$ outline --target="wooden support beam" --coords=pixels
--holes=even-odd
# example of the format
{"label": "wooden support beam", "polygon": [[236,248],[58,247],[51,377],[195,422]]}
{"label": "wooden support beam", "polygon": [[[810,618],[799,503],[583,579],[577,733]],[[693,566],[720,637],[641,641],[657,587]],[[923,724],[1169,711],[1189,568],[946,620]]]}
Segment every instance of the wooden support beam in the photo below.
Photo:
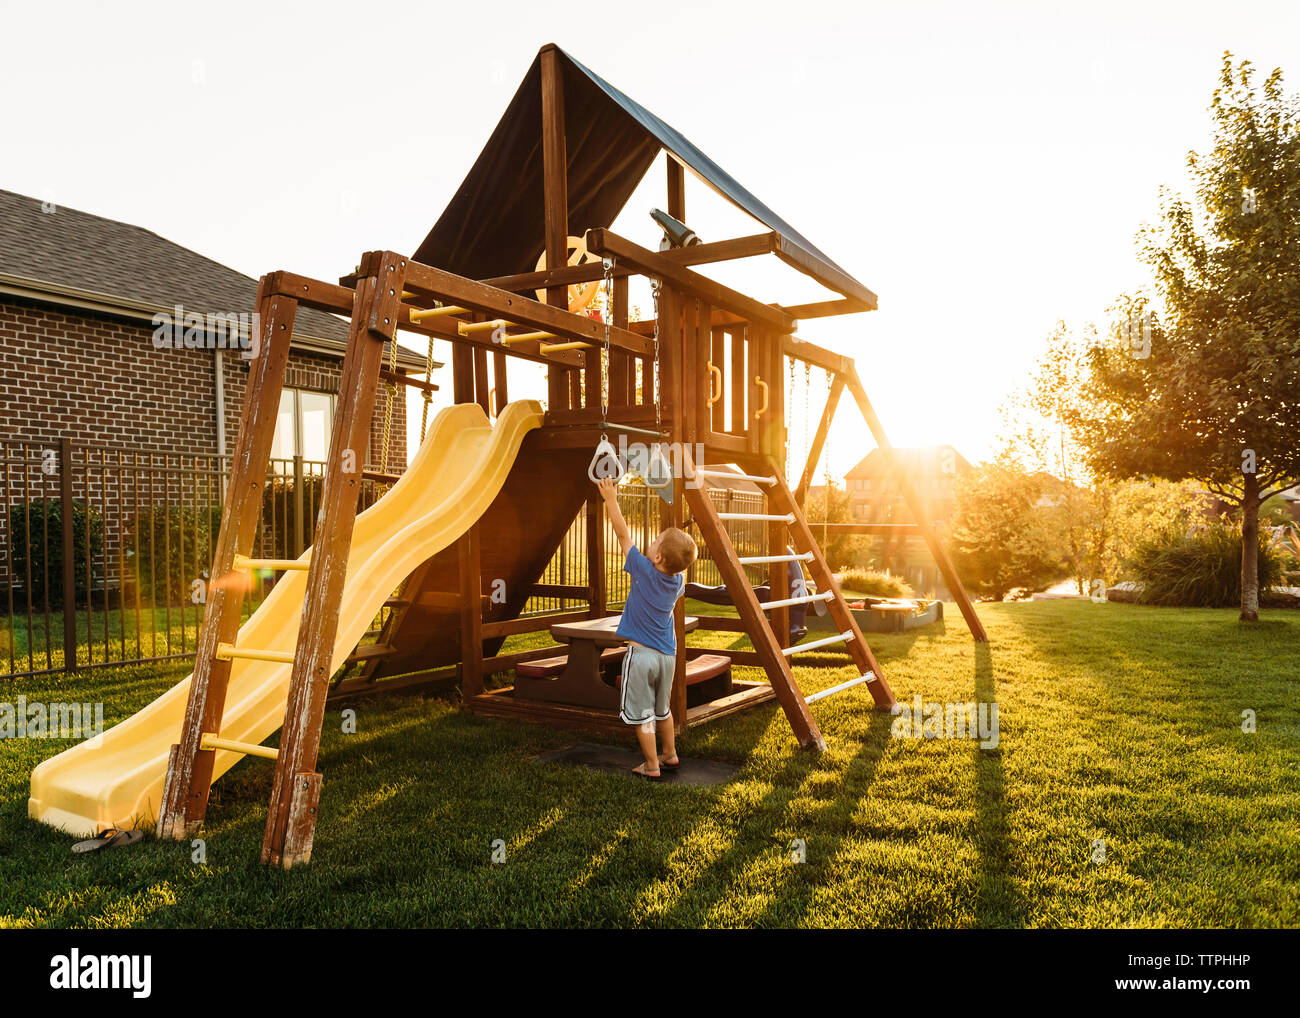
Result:
{"label": "wooden support beam", "polygon": [[871,311],[875,308],[853,298],[842,299],[788,306],[774,305],[798,320],[805,320]]}
{"label": "wooden support beam", "polygon": [[836,373],[842,373],[853,365],[852,359],[830,350],[792,336],[784,336],[783,341],[783,350],[786,355]]}
{"label": "wooden support beam", "polygon": [[[566,138],[563,71],[558,50],[548,46],[541,55],[543,189],[544,238],[547,266],[552,269],[568,265],[568,240],[567,142]],[[555,366],[548,370],[548,409],[561,409],[572,405],[567,373]],[[546,304],[568,310],[567,286],[551,284],[546,291]]]}
{"label": "wooden support beam", "polygon": [[747,320],[764,324],[780,333],[787,334],[794,330],[797,321],[784,312],[722,285],[682,266],[670,258],[644,248],[606,229],[594,229],[587,232],[587,247],[593,254],[608,255],[637,268],[645,274],[669,281],[694,296],[739,315]]}
{"label": "wooden support beam", "polygon": [[483,693],[483,627],[481,565],[479,528],[477,522],[457,541],[457,555],[461,600],[461,674],[463,695],[467,697]]}
{"label": "wooden support beam", "polygon": [[219,645],[236,641],[248,578],[234,569],[235,555],[252,551],[298,303],[278,291],[283,282],[276,273],[261,279],[256,304],[260,329],[258,355],[250,364],[245,399],[232,462],[228,492],[212,564],[208,600],[198,639],[196,657],[179,743],[172,747],[159,808],[156,832],[160,839],[182,840],[197,831],[205,817],[214,766],[214,751],[200,749],[203,733],[220,732],[232,661],[216,658]]}
{"label": "wooden support beam", "polygon": [[665,153],[666,157],[667,179],[667,210],[669,215],[684,222],[686,214],[685,205],[685,167],[669,153]]}
{"label": "wooden support beam", "polygon": [[607,612],[607,593],[604,501],[597,493],[587,499],[586,514],[586,528],[588,563],[588,599],[593,617],[604,616]]}
{"label": "wooden support beam", "polygon": [[361,482],[360,472],[345,473],[346,463],[361,463],[369,446],[374,403],[385,341],[393,341],[408,259],[392,252],[368,252],[363,258],[343,368],[322,495],[321,520],[317,528],[291,678],[262,851],[262,862],[289,867],[310,860],[321,778],[315,771],[330,677],[333,671],[333,653]]}
{"label": "wooden support beam", "polygon": [[911,511],[922,536],[925,540],[951,594],[958,605],[974,639],[979,642],[988,642],[987,634],[941,540],[929,520],[924,504],[909,479],[900,468],[888,437],[865,391],[851,361],[845,373],[846,383],[878,445],[885,454],[901,492]]}
{"label": "wooden support beam", "polygon": [[[775,233],[762,233],[700,244],[685,248],[673,248],[659,253],[664,257],[682,266],[709,264],[765,255],[776,250],[779,240]],[[593,261],[577,266],[563,265],[558,268],[486,278],[481,281],[485,284],[513,292],[526,292],[558,285],[566,286],[598,280],[604,277],[603,262]],[[613,274],[615,279],[625,279],[640,272],[635,267],[616,265]]]}
{"label": "wooden support beam", "polygon": [[801,507],[805,504],[807,494],[819,461],[840,399],[845,387],[843,377],[836,375],[818,426],[809,449],[808,456],[795,492],[795,498]]}
{"label": "wooden support beam", "polygon": [[[430,299],[450,300],[481,313],[488,319],[500,319],[535,330],[554,333],[559,340],[591,343],[603,346],[606,331],[603,323],[558,307],[540,303],[526,296],[513,293],[430,266],[411,262],[409,285],[427,292]],[[611,330],[611,343],[638,355],[653,353],[653,342],[631,330],[616,327]],[[432,320],[436,324],[418,323],[419,327],[443,336],[443,330],[456,329],[456,320]],[[501,351],[501,344],[493,344],[486,333],[480,346]],[[572,359],[564,363],[581,366],[581,359]],[[418,331],[416,322],[408,325]]]}

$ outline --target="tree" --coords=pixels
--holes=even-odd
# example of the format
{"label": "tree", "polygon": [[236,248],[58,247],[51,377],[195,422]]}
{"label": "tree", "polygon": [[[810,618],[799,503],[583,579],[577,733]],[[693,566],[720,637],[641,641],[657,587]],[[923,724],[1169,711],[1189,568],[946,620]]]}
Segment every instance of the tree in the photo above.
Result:
{"label": "tree", "polygon": [[1109,586],[1123,574],[1127,560],[1142,541],[1171,527],[1184,530],[1204,514],[1208,500],[1191,481],[1171,482],[1160,480],[1115,480],[1094,475],[1086,448],[1072,425],[1087,408],[1086,390],[1090,369],[1090,348],[1096,345],[1096,330],[1091,326],[1077,334],[1060,321],[1048,337],[1044,352],[1022,388],[1015,392],[1001,410],[1004,422],[998,463],[1028,474],[1051,475],[1042,481],[1051,504],[1043,518],[1054,545],[1068,561],[1077,592],[1086,593],[1098,580]]}
{"label": "tree", "polygon": [[1053,500],[1049,493],[1057,484],[1045,474],[1028,475],[1007,464],[983,464],[959,478],[956,485],[957,500],[951,523],[949,546],[954,565],[965,583],[980,596],[997,600],[1042,590],[1069,575],[1068,564],[1056,546],[1049,523]]}
{"label": "tree", "polygon": [[1259,505],[1300,480],[1300,246],[1294,241],[1300,228],[1300,103],[1283,93],[1281,70],[1275,70],[1257,90],[1253,66],[1225,54],[1220,85],[1212,97],[1213,145],[1206,155],[1188,154],[1195,192],[1192,201],[1163,189],[1160,221],[1139,234],[1140,255],[1153,271],[1156,294],[1122,297],[1117,306],[1123,317],[1115,335],[1091,350],[1085,402],[1070,421],[1088,450],[1093,470],[1114,478],[1159,477],[1171,480],[1194,479],[1240,511],[1242,522],[1241,620],[1258,619]]}

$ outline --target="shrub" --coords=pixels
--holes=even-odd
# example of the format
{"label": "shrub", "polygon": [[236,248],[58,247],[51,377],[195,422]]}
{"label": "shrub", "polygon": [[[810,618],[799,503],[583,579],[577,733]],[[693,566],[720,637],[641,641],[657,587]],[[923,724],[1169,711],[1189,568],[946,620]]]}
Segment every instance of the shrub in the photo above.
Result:
{"label": "shrub", "polygon": [[[9,511],[9,524],[13,553],[11,566],[17,583],[30,588],[34,604],[64,607],[62,505],[61,499],[39,499],[12,506]],[[103,552],[104,526],[101,513],[82,502],[73,501],[72,506],[74,585],[75,599],[84,603],[87,595],[87,561],[94,570]]]}
{"label": "shrub", "polygon": [[[1130,571],[1141,586],[1140,602],[1145,604],[1188,607],[1232,607],[1241,603],[1242,536],[1239,528],[1216,522],[1190,533],[1166,531],[1138,545],[1130,560]],[[1281,561],[1277,549],[1261,540],[1259,551],[1259,584],[1261,593],[1281,581]]]}
{"label": "shrub", "polygon": [[188,602],[193,581],[209,568],[221,520],[221,508],[217,506],[198,507],[160,506],[145,507],[128,521],[123,542],[128,573],[134,581],[136,594],[147,604],[183,604]]}
{"label": "shrub", "polygon": [[874,570],[862,569],[851,569],[839,575],[839,582],[842,589],[858,594],[880,597],[901,598],[910,598],[914,596],[913,589],[903,578]]}

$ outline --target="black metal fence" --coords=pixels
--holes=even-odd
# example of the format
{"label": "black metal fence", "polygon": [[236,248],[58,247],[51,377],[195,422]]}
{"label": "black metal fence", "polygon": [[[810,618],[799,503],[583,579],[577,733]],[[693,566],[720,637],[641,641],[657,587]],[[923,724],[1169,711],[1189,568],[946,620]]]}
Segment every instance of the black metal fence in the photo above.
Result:
{"label": "black metal fence", "polygon": [[[65,439],[55,444],[0,441],[0,677],[15,677],[83,668],[185,659],[193,655],[207,592],[208,572],[219,531],[229,466],[228,457],[165,453],[91,445]],[[270,463],[253,555],[270,558],[295,558],[310,545],[322,488],[324,463],[297,458]],[[256,576],[244,610],[254,611],[271,587],[270,577]],[[382,494],[382,484],[363,483],[362,509]]]}
{"label": "black metal fence", "polygon": [[[0,442],[0,679],[79,669],[178,660],[193,657],[206,599],[209,568],[220,528],[229,458],[104,447],[66,439],[55,443]],[[296,458],[270,462],[253,556],[266,558],[296,558],[311,544],[323,485],[324,463]],[[540,583],[585,587],[588,573],[585,511],[576,518]],[[660,530],[662,501],[645,485],[623,485],[619,503],[640,547],[645,548]],[[610,605],[621,604],[629,584],[616,538],[607,523],[605,564]],[[763,522],[728,521],[729,530],[740,554],[763,554],[767,544]],[[720,511],[763,512],[764,497],[755,492],[715,490],[710,494]],[[687,578],[705,584],[721,583],[720,574],[701,543],[701,554]],[[559,597],[536,597],[526,605],[529,612],[573,608],[586,602]],[[257,575],[243,610],[251,614],[270,590],[271,578]],[[383,484],[365,481],[360,509],[382,496]]]}

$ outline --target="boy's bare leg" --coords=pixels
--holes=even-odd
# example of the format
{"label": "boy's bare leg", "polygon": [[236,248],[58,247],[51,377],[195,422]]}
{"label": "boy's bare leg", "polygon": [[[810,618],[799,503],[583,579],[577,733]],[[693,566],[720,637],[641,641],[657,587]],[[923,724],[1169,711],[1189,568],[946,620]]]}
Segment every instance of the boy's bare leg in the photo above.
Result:
{"label": "boy's bare leg", "polygon": [[651,721],[636,726],[636,733],[639,746],[645,760],[644,769],[647,773],[657,774],[660,769],[658,756],[656,750],[655,723]]}
{"label": "boy's bare leg", "polygon": [[658,736],[664,750],[658,759],[669,760],[676,758],[675,741],[675,728],[674,721],[671,717],[666,720],[657,723]]}

